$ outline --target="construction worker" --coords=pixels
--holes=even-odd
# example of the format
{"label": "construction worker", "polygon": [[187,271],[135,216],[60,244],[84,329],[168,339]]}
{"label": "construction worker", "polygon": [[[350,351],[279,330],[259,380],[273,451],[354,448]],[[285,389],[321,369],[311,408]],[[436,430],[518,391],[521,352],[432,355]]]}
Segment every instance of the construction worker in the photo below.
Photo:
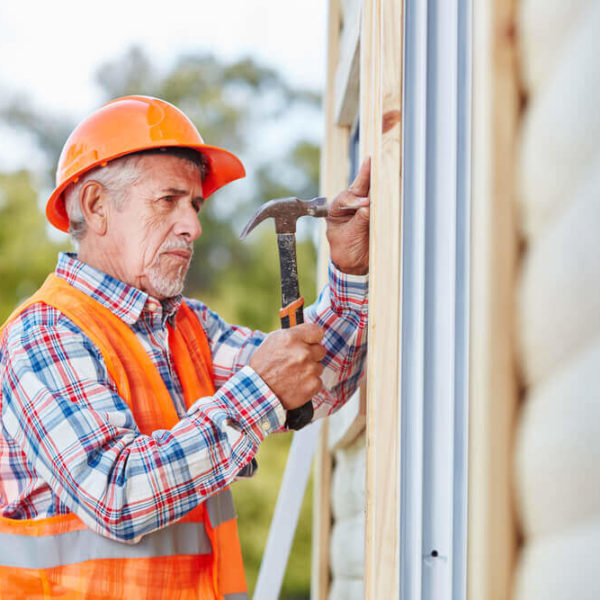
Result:
{"label": "construction worker", "polygon": [[244,175],[243,165],[232,153],[205,144],[192,123],[176,107],[156,98],[132,96],[111,101],[82,122],[66,141],[57,169],[57,186],[47,204],[47,219],[61,231],[70,231],[79,252],[59,254],[57,267],[38,291],[14,312],[2,329],[0,343],[0,598],[173,599],[247,599],[233,503],[228,485],[250,464],[263,438],[284,426],[287,411],[312,399],[317,417],[332,413],[354,392],[363,367],[366,345],[369,191],[369,166],[366,162],[353,185],[332,200],[328,225],[331,260],[329,282],[314,305],[305,309],[306,324],[268,334],[228,325],[200,301],[181,297],[195,239],[202,233],[198,217],[204,201],[218,188]]}

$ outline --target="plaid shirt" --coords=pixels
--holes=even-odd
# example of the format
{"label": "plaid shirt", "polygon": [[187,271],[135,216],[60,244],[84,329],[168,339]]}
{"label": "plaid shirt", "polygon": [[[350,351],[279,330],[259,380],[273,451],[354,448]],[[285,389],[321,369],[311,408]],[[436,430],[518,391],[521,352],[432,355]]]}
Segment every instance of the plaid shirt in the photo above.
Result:
{"label": "plaid shirt", "polygon": [[[101,303],[129,325],[151,357],[169,391],[181,421],[173,429],[142,436],[126,403],[120,398],[99,351],[74,323],[53,307],[36,303],[19,315],[5,331],[0,344],[0,404],[2,429],[0,433],[0,516],[16,519],[40,518],[73,512],[91,529],[107,537],[131,542],[185,515],[200,502],[232,482],[239,470],[251,460],[264,436],[283,427],[285,411],[271,390],[247,362],[267,334],[229,325],[198,300],[184,299],[198,316],[206,332],[212,354],[216,395],[199,399],[186,411],[182,389],[169,357],[166,321],[173,318],[183,298],[179,297],[160,302],[141,291],[83,263],[71,254],[60,254],[56,274]],[[325,327],[324,391],[314,398],[315,416],[323,417],[341,406],[357,386],[366,353],[367,285],[366,277],[344,275],[330,264],[329,282],[316,302],[305,310],[305,320]]]}

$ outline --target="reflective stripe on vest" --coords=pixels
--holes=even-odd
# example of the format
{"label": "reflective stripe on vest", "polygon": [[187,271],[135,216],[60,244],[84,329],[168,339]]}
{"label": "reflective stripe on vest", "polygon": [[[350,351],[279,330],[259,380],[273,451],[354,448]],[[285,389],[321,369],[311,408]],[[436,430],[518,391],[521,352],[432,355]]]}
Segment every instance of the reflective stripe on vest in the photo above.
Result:
{"label": "reflective stripe on vest", "polygon": [[84,529],[53,535],[37,537],[4,533],[0,535],[0,562],[3,566],[36,569],[45,569],[97,559],[142,558],[196,554],[211,554],[211,543],[202,523],[176,523],[168,527],[146,535],[137,543],[129,544],[109,539],[88,529]]}
{"label": "reflective stripe on vest", "polygon": [[205,504],[212,528],[216,528],[220,525],[226,522],[236,518],[236,513],[233,498],[231,491],[227,488],[221,492],[208,498]]}
{"label": "reflective stripe on vest", "polygon": [[[51,568],[95,559],[140,558],[194,554],[208,554],[212,552],[210,540],[203,523],[180,522],[146,535],[138,543],[129,544],[109,539],[88,529],[84,529],[46,536],[30,536],[7,533],[0,533],[0,566],[40,569]],[[223,523],[236,517],[231,491],[228,489],[209,498],[206,503],[211,525],[215,529]]]}
{"label": "reflective stripe on vest", "polygon": [[[23,521],[0,518],[0,598],[12,597],[16,590],[22,590],[27,598],[63,598],[65,593],[72,599],[94,598],[139,600],[179,598],[205,600],[248,600],[232,496],[229,489],[225,488],[204,502],[179,521],[145,536],[136,545],[114,541],[85,528],[79,519],[70,514],[38,520]],[[127,402],[142,434],[148,435],[159,429],[171,429],[179,420],[171,398],[156,368],[131,329],[105,307],[55,275],[50,275],[39,291],[10,317],[7,324],[30,305],[41,302],[53,306],[76,324],[99,350],[121,397]],[[169,327],[169,344],[174,366],[181,383],[188,408],[200,397],[214,394],[211,356],[206,336],[198,319],[190,308],[183,303],[176,317],[176,327]]]}

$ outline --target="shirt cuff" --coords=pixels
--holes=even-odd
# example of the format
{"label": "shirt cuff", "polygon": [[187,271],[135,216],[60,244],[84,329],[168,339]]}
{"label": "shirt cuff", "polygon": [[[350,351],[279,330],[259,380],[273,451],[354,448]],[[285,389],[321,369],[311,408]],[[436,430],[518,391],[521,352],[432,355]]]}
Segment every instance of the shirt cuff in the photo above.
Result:
{"label": "shirt cuff", "polygon": [[362,275],[347,274],[342,272],[331,260],[329,263],[329,284],[331,296],[331,302],[335,311],[339,313],[346,311],[358,312],[361,317],[361,322],[365,326],[368,312],[368,274]]}
{"label": "shirt cuff", "polygon": [[226,424],[254,437],[257,442],[262,441],[266,436],[282,427],[285,421],[285,411],[278,398],[260,376],[250,366],[245,366],[232,377],[218,390],[217,395],[225,404],[226,409],[225,413]]}

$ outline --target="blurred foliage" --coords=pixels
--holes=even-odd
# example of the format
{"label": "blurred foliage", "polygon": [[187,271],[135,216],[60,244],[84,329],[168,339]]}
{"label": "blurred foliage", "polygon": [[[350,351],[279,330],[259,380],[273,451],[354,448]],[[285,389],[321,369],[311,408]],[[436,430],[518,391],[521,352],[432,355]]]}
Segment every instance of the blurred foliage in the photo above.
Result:
{"label": "blurred foliage", "polygon": [[66,244],[56,244],[49,240],[46,234],[46,224],[37,205],[37,196],[33,176],[25,171],[8,174],[0,174],[0,324],[12,311],[16,306],[35,291],[54,268],[58,251],[66,248]]}
{"label": "blurred foliage", "polygon": [[[200,298],[229,321],[265,330],[278,328],[279,292],[279,265],[273,224],[263,225],[243,243],[237,238],[242,225],[261,203],[273,198],[294,195],[307,198],[317,195],[319,148],[311,142],[300,138],[290,146],[286,135],[281,137],[282,151],[268,160],[255,150],[255,133],[299,110],[318,110],[320,99],[315,93],[290,87],[280,74],[249,59],[227,64],[210,55],[182,55],[166,72],[159,70],[140,48],[134,47],[98,70],[96,79],[106,101],[122,95],[141,94],[162,97],[182,109],[196,125],[207,143],[224,147],[238,153],[251,168],[250,183],[230,185],[205,204],[200,217],[204,233],[197,242],[185,293]],[[20,172],[0,174],[0,319],[4,319],[17,303],[33,292],[54,267],[57,252],[68,247],[68,240],[58,243],[51,240],[38,198],[53,185],[53,173],[63,143],[76,124],[63,116],[48,113],[28,98],[14,95],[0,102],[0,119],[34,139],[47,158],[47,170],[41,173]],[[287,454],[289,435],[277,435],[266,440],[259,453],[259,472],[254,480],[238,482],[232,487],[237,503],[241,538],[250,590],[254,586]],[[302,516],[281,597],[287,600],[308,598],[310,581],[310,503],[305,499],[306,510]],[[306,238],[297,244],[301,290],[308,303],[314,298],[316,250]],[[245,189],[246,198],[234,197],[241,189]]]}
{"label": "blurred foliage", "polygon": [[[289,434],[277,434],[269,437],[262,443],[257,456],[259,467],[257,474],[249,480],[240,480],[232,486],[238,517],[239,531],[249,589],[254,589],[259,569],[250,568],[250,564],[259,566],[266,543],[270,525],[283,475],[291,438]],[[311,563],[312,514],[312,484],[310,484],[305,495],[284,581],[282,587],[280,598],[284,600],[300,600],[309,598]]]}

